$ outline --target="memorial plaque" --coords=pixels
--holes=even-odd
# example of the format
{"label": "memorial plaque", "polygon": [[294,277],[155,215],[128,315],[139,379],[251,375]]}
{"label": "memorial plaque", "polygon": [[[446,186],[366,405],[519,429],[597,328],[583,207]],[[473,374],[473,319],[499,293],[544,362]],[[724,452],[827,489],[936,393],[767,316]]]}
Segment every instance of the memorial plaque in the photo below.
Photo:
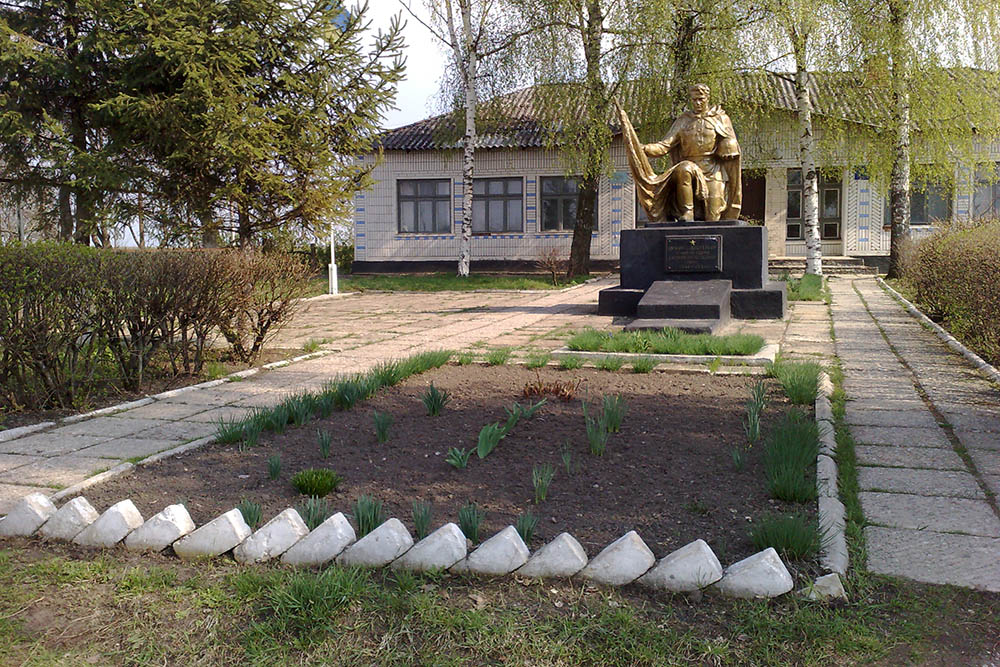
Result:
{"label": "memorial plaque", "polygon": [[718,235],[710,236],[666,236],[665,268],[666,272],[691,273],[713,273],[722,271],[722,238]]}

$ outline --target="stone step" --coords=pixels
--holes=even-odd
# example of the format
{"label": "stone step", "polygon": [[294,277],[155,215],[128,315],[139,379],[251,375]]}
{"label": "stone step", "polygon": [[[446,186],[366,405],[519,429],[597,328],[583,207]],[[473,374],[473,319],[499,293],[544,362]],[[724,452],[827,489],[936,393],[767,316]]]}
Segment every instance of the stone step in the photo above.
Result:
{"label": "stone step", "polygon": [[685,319],[663,318],[639,318],[624,326],[624,330],[628,331],[651,330],[657,331],[667,328],[675,328],[685,333],[696,334],[714,334],[721,328],[722,322],[718,319]]}
{"label": "stone step", "polygon": [[[878,275],[878,268],[865,265],[862,258],[854,257],[836,256],[838,257],[824,257],[822,261],[824,275]],[[806,264],[806,257],[770,257],[768,261],[768,272],[772,275],[779,275],[785,272],[792,274],[801,274],[805,272]]]}
{"label": "stone step", "polygon": [[637,317],[641,319],[691,319],[728,321],[730,313],[731,280],[699,280],[697,281],[657,281],[653,283],[639,302],[636,312]]}

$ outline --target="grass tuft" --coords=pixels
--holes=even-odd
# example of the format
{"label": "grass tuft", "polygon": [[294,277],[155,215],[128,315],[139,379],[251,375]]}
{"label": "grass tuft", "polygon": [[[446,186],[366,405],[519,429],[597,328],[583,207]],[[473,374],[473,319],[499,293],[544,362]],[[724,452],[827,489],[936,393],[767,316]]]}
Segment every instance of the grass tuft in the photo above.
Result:
{"label": "grass tuft", "polygon": [[339,487],[343,480],[341,476],[333,470],[310,468],[298,472],[291,479],[292,485],[303,495],[314,497],[324,497]]}
{"label": "grass tuft", "polygon": [[763,337],[751,334],[732,334],[724,336],[717,336],[705,334],[687,334],[675,329],[669,328],[658,331],[636,331],[632,332],[620,331],[609,333],[591,329],[586,329],[574,335],[566,344],[569,349],[579,351],[593,351],[639,353],[701,355],[754,355],[764,346]]}
{"label": "grass tuft", "polygon": [[479,531],[484,515],[476,503],[471,501],[459,509],[458,516],[459,526],[465,536],[474,543],[479,542]]}
{"label": "grass tuft", "polygon": [[595,364],[596,368],[607,371],[617,371],[621,369],[625,362],[625,358],[621,357],[606,356],[598,360]]}
{"label": "grass tuft", "polygon": [[659,360],[651,357],[640,357],[642,358],[637,358],[632,361],[632,369],[633,373],[642,374],[650,373],[659,363]]}
{"label": "grass tuft", "polygon": [[525,512],[517,517],[515,528],[526,546],[531,544],[538,521],[538,517],[529,512]]}
{"label": "grass tuft", "polygon": [[551,353],[547,352],[542,352],[538,353],[534,353],[528,356],[525,363],[526,368],[533,369],[541,368],[547,366],[547,365],[551,359]]}
{"label": "grass tuft", "polygon": [[317,438],[322,458],[327,458],[329,457],[332,441],[332,432],[317,429]]}
{"label": "grass tuft", "polygon": [[334,513],[333,507],[326,499],[315,497],[310,497],[298,504],[295,509],[298,513],[310,531],[314,530]]}
{"label": "grass tuft", "polygon": [[434,385],[432,381],[430,385],[421,397],[421,400],[429,416],[435,416],[439,415],[444,407],[450,399],[448,392],[443,390],[438,390]]}
{"label": "grass tuft", "polygon": [[361,494],[355,502],[352,509],[352,513],[357,527],[357,535],[358,539],[368,534],[387,520],[383,507],[382,501],[376,499],[371,496]]}
{"label": "grass tuft", "polygon": [[584,365],[585,361],[583,358],[577,355],[570,355],[559,358],[559,367],[564,370],[575,370],[580,368]]}
{"label": "grass tuft", "polygon": [[262,519],[262,504],[244,498],[238,503],[237,508],[242,515],[244,520],[250,528],[256,530]]}
{"label": "grass tuft", "polygon": [[414,526],[415,534],[418,540],[422,539],[429,534],[432,520],[432,507],[429,502],[413,501],[412,506],[412,515]]}
{"label": "grass tuft", "polygon": [[818,428],[816,422],[797,410],[791,410],[768,437],[765,450],[765,467],[768,491],[774,498],[794,502],[811,502],[816,498],[817,494],[814,478],[814,473],[819,440]]}
{"label": "grass tuft", "polygon": [[282,468],[282,463],[280,455],[276,454],[268,458],[267,462],[268,464],[268,473],[271,480],[277,480],[280,476]]}
{"label": "grass tuft", "polygon": [[390,431],[393,420],[391,414],[374,411],[373,416],[376,434],[377,443],[384,443],[388,441],[390,435]]}
{"label": "grass tuft", "polygon": [[779,362],[768,365],[768,375],[777,378],[791,402],[795,404],[810,405],[815,401],[818,390],[819,375],[823,368],[819,364],[811,362]]}
{"label": "grass tuft", "polygon": [[532,482],[534,490],[534,495],[535,505],[539,504],[546,499],[549,487],[555,473],[554,467],[548,463],[535,465],[532,471]]}
{"label": "grass tuft", "polygon": [[821,533],[816,521],[797,513],[781,515],[769,514],[764,516],[750,527],[749,536],[756,549],[761,550],[772,547],[785,559],[804,560],[810,559],[818,553],[821,545]]}
{"label": "grass tuft", "polygon": [[505,347],[491,349],[486,355],[485,360],[488,366],[501,366],[506,364],[510,359],[512,352],[510,348]]}

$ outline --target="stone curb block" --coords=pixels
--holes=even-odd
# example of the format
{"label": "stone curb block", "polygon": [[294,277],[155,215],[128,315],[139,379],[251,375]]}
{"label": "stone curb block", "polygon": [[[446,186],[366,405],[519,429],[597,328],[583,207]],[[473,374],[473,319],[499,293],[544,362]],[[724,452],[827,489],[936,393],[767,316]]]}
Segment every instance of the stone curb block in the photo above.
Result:
{"label": "stone curb block", "polygon": [[397,519],[391,518],[347,548],[337,557],[336,562],[343,565],[355,565],[373,567],[380,567],[388,564],[402,555],[413,546],[412,538],[403,524]]}
{"label": "stone curb block", "polygon": [[790,574],[772,546],[728,567],[721,580],[712,585],[712,589],[726,595],[742,598],[771,598],[787,593],[793,589],[793,581]]}
{"label": "stone curb block", "polygon": [[136,465],[143,466],[150,465],[171,457],[211,444],[215,441],[215,435],[211,435],[178,446],[150,456],[138,462]]}
{"label": "stone curb block", "polygon": [[450,568],[452,572],[465,573],[472,573],[497,576],[508,574],[524,565],[528,560],[530,556],[529,550],[513,526],[509,526],[484,542],[472,553],[466,558],[458,562]]}
{"label": "stone curb block", "polygon": [[637,581],[644,586],[671,592],[686,593],[702,589],[720,580],[723,575],[723,570],[718,559],[705,540],[698,539],[678,549],[661,559],[657,565]]}
{"label": "stone curb block", "polygon": [[844,505],[840,502],[838,498],[821,496],[818,500],[818,520],[820,531],[824,534],[828,534],[834,531],[844,531],[846,527],[845,517],[846,511]]}
{"label": "stone curb block", "polygon": [[142,516],[131,500],[126,499],[108,508],[101,516],[82,531],[73,539],[74,543],[85,546],[106,547],[111,547],[122,541],[130,533],[141,526],[143,522]]}
{"label": "stone curb block", "polygon": [[646,573],[655,563],[655,556],[635,531],[630,531],[606,547],[578,574],[582,577],[606,585],[618,586],[630,583]]}
{"label": "stone curb block", "polygon": [[755,355],[698,355],[604,352],[583,351],[571,350],[565,347],[556,349],[551,352],[554,359],[570,356],[598,360],[607,357],[622,359],[627,362],[636,359],[649,357],[657,360],[661,364],[705,364],[712,363],[718,360],[724,365],[755,366],[764,366],[773,362],[776,357],[779,346],[775,344],[766,344]]}
{"label": "stone curb block", "polygon": [[59,491],[51,495],[51,500],[56,501],[60,501],[68,497],[77,495],[86,489],[97,484],[119,477],[131,471],[135,467],[131,462],[124,462],[106,471],[105,471]]}
{"label": "stone curb block", "polygon": [[815,402],[815,417],[817,421],[824,422],[833,423],[834,419],[832,411],[832,406],[829,399],[826,395],[818,392]]}
{"label": "stone curb block", "polygon": [[20,427],[0,431],[0,442],[4,442],[22,437],[50,427],[55,425],[56,422],[51,421],[47,421],[36,424]]}
{"label": "stone curb block", "polygon": [[17,504],[11,510],[0,522],[0,536],[30,536],[42,526],[57,511],[55,506],[50,499],[40,492],[35,492],[26,496]]}
{"label": "stone curb block", "polygon": [[234,508],[201,527],[174,543],[173,548],[178,557],[184,560],[215,557],[227,552],[242,543],[252,532],[239,510]]}
{"label": "stone curb block", "polygon": [[829,397],[833,394],[835,389],[829,375],[825,372],[820,372],[818,379],[818,390],[819,394]]}
{"label": "stone curb block", "polygon": [[236,561],[242,563],[259,563],[278,557],[309,533],[308,528],[295,509],[287,508],[269,521],[233,550],[233,554]]}
{"label": "stone curb block", "polygon": [[836,464],[830,456],[823,454],[817,455],[817,489],[820,497],[838,498],[837,475],[837,469]]}
{"label": "stone curb block", "polygon": [[189,534],[195,530],[195,525],[184,505],[180,504],[175,504],[167,507],[152,517],[125,538],[125,547],[130,550],[137,551],[151,551],[156,552],[164,550],[179,539]]}
{"label": "stone curb block", "polygon": [[925,315],[918,308],[890,286],[882,278],[876,277],[878,284],[894,298],[902,304],[907,311],[932,329],[938,337],[950,347],[961,354],[995,383],[1000,384],[1000,371],[975,353],[971,351],[943,328]]}
{"label": "stone curb block", "polygon": [[341,512],[337,512],[286,551],[281,557],[281,561],[286,564],[296,566],[318,566],[326,564],[340,554],[346,547],[355,542],[356,536],[353,528]]}
{"label": "stone curb block", "polygon": [[588,558],[584,549],[576,539],[565,531],[534,553],[525,564],[514,573],[526,577],[570,577],[576,574],[588,564]]}
{"label": "stone curb block", "polygon": [[39,534],[45,538],[69,541],[74,539],[80,533],[99,518],[99,514],[86,498],[78,496],[65,504],[43,524],[39,530]]}
{"label": "stone curb block", "polygon": [[847,599],[847,595],[845,590],[837,573],[831,573],[818,577],[813,584],[813,585],[801,591],[806,599],[814,600]]}
{"label": "stone curb block", "polygon": [[392,562],[391,567],[395,569],[404,569],[420,571],[439,569],[447,569],[466,557],[467,551],[466,537],[455,523],[448,523],[425,537],[399,558]]}
{"label": "stone curb block", "polygon": [[836,453],[836,441],[834,428],[830,422],[818,421],[818,428],[820,436],[819,445],[819,453],[832,458]]}

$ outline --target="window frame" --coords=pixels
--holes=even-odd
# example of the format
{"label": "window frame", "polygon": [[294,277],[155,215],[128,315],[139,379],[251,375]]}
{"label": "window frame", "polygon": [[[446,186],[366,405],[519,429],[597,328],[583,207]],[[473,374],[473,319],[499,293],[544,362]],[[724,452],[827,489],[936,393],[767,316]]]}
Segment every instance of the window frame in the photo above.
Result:
{"label": "window frame", "polygon": [[[578,198],[582,176],[551,175],[538,177],[537,203],[538,233],[574,233],[576,222],[575,216],[571,226],[566,227],[563,218],[563,205],[557,205],[560,226],[556,229],[544,229],[545,222],[544,218],[545,212],[544,203],[546,199],[556,199],[561,202],[572,197]],[[555,194],[546,195],[544,191],[544,182],[557,179],[564,181],[571,179],[577,182],[576,192],[572,194],[563,192]],[[594,218],[592,232],[597,232],[599,228],[600,210],[600,194],[599,189],[595,199]]]}
{"label": "window frame", "polygon": [[[479,236],[485,236],[507,234],[524,234],[526,213],[525,206],[525,180],[523,176],[492,176],[488,177],[475,178],[473,182],[473,234]],[[504,229],[497,231],[490,230],[490,201],[504,201],[503,212],[503,221]],[[520,207],[520,224],[518,229],[512,229],[508,228],[509,208],[506,202],[517,201]],[[476,205],[481,203],[484,207],[484,222],[486,227],[484,231],[476,231],[475,226],[475,211]],[[490,181],[497,181],[504,182],[504,193],[500,195],[490,195],[488,185]],[[520,187],[520,192],[513,194],[509,194],[507,183],[518,182]],[[484,183],[484,194],[476,194],[475,189],[476,183]]]}
{"label": "window frame", "polygon": [[[843,219],[844,209],[843,178],[835,181],[826,179],[820,171],[818,177],[818,191],[819,223],[821,241],[838,241],[842,239]],[[804,193],[804,180],[801,176],[801,168],[788,168],[786,172],[786,240],[800,241],[804,239],[804,222],[803,215]],[[837,216],[824,216],[825,198],[828,192],[836,192],[837,202]],[[799,216],[793,217],[788,215],[790,195],[797,192],[799,199]],[[828,226],[834,226],[836,234],[832,235],[827,233]],[[792,174],[799,174],[797,185],[792,183]],[[795,226],[798,230],[797,235],[790,235],[789,230]]]}
{"label": "window frame", "polygon": [[[978,164],[975,174],[970,205],[969,215],[971,219],[984,218],[1000,218],[1000,162]],[[977,212],[976,207],[977,196],[982,189],[988,189],[990,200],[989,210],[982,213]],[[991,165],[993,169],[993,176],[988,176],[981,173]]]}
{"label": "window frame", "polygon": [[[396,178],[396,187],[397,234],[403,235],[418,234],[453,234],[453,197],[452,182],[450,178],[436,178]],[[403,230],[403,204],[411,202],[418,203],[422,201],[444,202],[447,218],[439,228],[436,211],[438,207],[432,205],[432,230]],[[419,184],[428,182],[441,183],[447,183],[447,194],[436,194],[432,196],[419,194]],[[415,195],[404,195],[401,188],[404,183],[415,183]],[[419,206],[414,206],[414,228],[418,225]]]}

